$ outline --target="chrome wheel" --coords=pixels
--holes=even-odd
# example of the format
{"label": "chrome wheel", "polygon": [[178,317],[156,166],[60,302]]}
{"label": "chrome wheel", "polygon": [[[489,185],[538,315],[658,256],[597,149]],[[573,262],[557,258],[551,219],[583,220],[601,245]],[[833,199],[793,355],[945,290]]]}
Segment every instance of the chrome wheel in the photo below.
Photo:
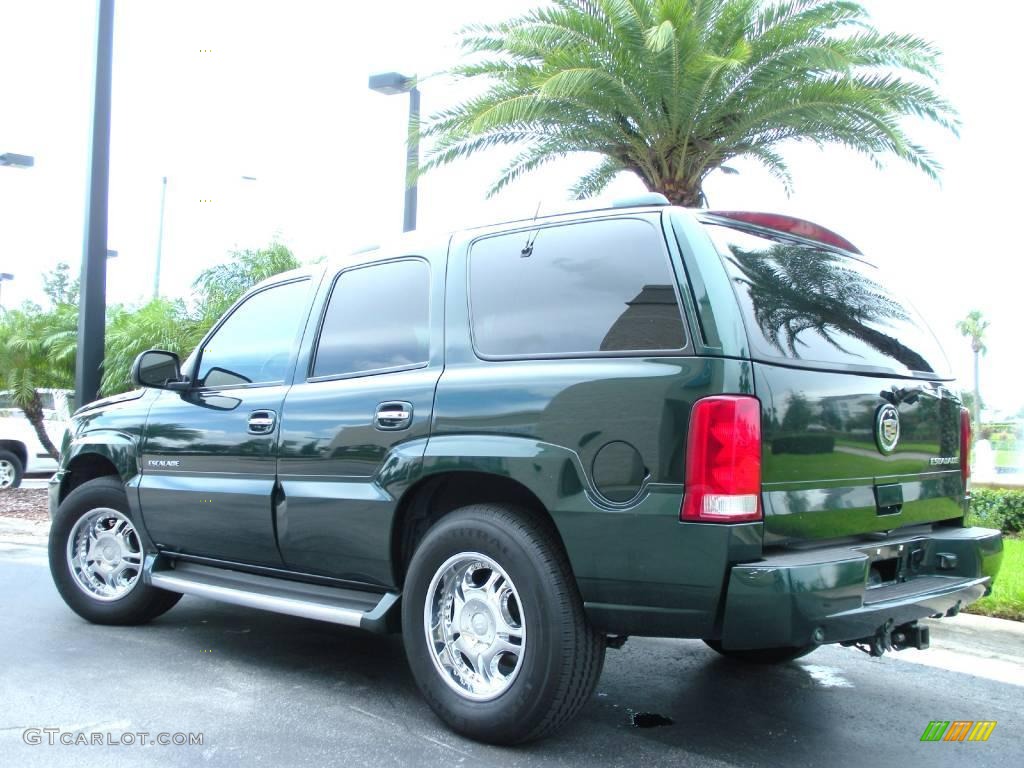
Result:
{"label": "chrome wheel", "polygon": [[436,572],[427,591],[424,609],[424,627],[433,662],[444,681],[461,696],[474,701],[487,701],[498,697],[510,687],[521,667],[526,646],[526,628],[519,596],[510,578],[494,560],[481,553],[459,553],[448,559]]}
{"label": "chrome wheel", "polygon": [[14,465],[9,461],[5,459],[0,459],[0,489],[12,487],[16,478],[16,473]]}
{"label": "chrome wheel", "polygon": [[130,520],[120,512],[109,508],[98,508],[83,515],[74,526],[67,540],[67,563],[76,585],[93,599],[110,602],[125,597],[138,583],[142,568],[143,554],[138,534]]}

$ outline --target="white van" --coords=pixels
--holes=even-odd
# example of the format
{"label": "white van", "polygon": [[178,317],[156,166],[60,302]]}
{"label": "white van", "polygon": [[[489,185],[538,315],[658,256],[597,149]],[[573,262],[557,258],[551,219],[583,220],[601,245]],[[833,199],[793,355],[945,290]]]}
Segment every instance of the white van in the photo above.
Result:
{"label": "white van", "polygon": [[[33,427],[23,412],[14,402],[11,393],[0,391],[0,491],[19,486],[24,474],[51,473],[57,470],[57,461],[50,456],[42,445]],[[60,448],[69,420],[73,394],[70,390],[54,389],[43,389],[38,391],[43,404],[45,431],[56,448]]]}

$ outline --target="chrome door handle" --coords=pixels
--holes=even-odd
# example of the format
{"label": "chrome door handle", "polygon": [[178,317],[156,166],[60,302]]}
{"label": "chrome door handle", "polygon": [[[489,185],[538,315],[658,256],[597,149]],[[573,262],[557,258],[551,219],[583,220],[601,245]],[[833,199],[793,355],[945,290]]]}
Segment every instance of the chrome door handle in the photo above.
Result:
{"label": "chrome door handle", "polygon": [[412,404],[404,401],[389,401],[378,404],[374,420],[375,427],[382,430],[397,430],[404,429],[410,426],[412,422],[413,410]]}
{"label": "chrome door handle", "polygon": [[268,434],[273,432],[276,422],[276,412],[269,410],[258,410],[252,412],[249,417],[248,424],[248,431],[252,434]]}

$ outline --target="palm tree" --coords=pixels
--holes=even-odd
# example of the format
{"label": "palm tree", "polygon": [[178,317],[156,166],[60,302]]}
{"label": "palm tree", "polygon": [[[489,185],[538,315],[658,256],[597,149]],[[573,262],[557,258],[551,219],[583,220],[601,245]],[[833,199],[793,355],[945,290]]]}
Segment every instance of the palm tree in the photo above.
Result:
{"label": "palm tree", "polygon": [[980,404],[979,361],[980,356],[988,351],[984,341],[985,332],[989,325],[989,321],[985,320],[981,311],[972,309],[964,319],[957,322],[956,326],[963,336],[970,338],[974,359],[974,393],[973,402],[975,423],[980,424]]}
{"label": "palm tree", "polygon": [[931,43],[912,35],[884,34],[874,29],[860,3],[843,0],[551,0],[550,5],[502,23],[471,26],[463,30],[462,47],[474,57],[451,72],[487,86],[481,94],[433,116],[424,127],[423,134],[437,138],[424,163],[423,171],[495,146],[514,145],[523,148],[492,184],[490,195],[525,173],[570,153],[587,152],[602,156],[596,167],[576,182],[572,193],[581,198],[597,194],[621,171],[633,171],[650,190],[661,192],[677,205],[698,206],[704,202],[702,186],[712,171],[736,172],[728,163],[738,158],[753,158],[791,190],[792,178],[779,146],[787,142],[843,145],[869,157],[878,167],[886,156],[901,158],[935,178],[941,165],[904,131],[904,117],[920,117],[955,131],[959,123],[954,108],[933,89],[939,53]]}
{"label": "palm tree", "polygon": [[54,446],[45,429],[42,401],[38,390],[42,388],[71,388],[73,380],[74,362],[53,356],[49,340],[54,336],[75,331],[78,310],[71,304],[60,304],[45,312],[38,306],[30,305],[6,313],[0,326],[0,388],[10,390],[14,401],[21,409],[34,430],[40,443],[53,459],[58,458],[58,449]]}
{"label": "palm tree", "polygon": [[[101,391],[106,396],[131,389],[130,371],[136,356],[147,349],[159,348],[175,352],[184,358],[192,351],[213,324],[242,294],[261,280],[300,265],[288,248],[280,243],[272,243],[268,248],[230,252],[228,261],[206,268],[192,284],[197,296],[195,306],[191,309],[180,299],[159,298],[139,307],[112,306],[107,310],[104,367]],[[73,370],[77,339],[77,329],[73,326],[47,338],[50,352],[54,359],[69,361]]]}

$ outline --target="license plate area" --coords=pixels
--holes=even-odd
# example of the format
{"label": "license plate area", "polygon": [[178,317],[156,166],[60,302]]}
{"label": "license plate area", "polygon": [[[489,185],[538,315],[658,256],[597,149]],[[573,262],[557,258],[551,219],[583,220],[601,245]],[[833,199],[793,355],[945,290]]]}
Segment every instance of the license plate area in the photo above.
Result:
{"label": "license plate area", "polygon": [[858,548],[858,550],[869,557],[869,566],[865,584],[867,590],[905,582],[912,578],[923,555],[923,543],[905,543]]}

